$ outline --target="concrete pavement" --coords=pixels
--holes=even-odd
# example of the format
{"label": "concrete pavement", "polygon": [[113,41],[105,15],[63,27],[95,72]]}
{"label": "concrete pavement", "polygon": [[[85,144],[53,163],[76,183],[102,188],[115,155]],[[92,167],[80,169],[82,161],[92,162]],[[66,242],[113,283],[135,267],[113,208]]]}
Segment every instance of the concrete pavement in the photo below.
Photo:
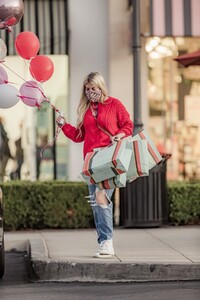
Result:
{"label": "concrete pavement", "polygon": [[114,228],[114,246],[116,254],[112,259],[104,259],[92,258],[97,249],[96,232],[94,229],[63,230],[48,230],[5,232],[5,241],[6,251],[16,250],[19,251],[27,251],[30,259],[30,270],[31,280],[44,281],[60,281],[71,282],[75,281],[84,282],[123,282],[189,280],[200,280],[200,226],[185,226],[181,227],[168,227],[141,229],[132,229]]}

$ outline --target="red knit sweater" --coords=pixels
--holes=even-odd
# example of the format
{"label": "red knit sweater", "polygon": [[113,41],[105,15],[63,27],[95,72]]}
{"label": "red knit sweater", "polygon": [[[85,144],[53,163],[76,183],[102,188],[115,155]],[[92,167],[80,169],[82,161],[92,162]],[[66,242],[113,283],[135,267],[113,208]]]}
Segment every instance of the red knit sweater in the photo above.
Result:
{"label": "red knit sweater", "polygon": [[69,138],[75,142],[79,143],[84,141],[83,155],[85,157],[87,153],[92,151],[95,148],[102,147],[106,146],[110,144],[110,137],[99,128],[97,124],[104,129],[109,132],[113,136],[119,133],[125,133],[125,136],[132,135],[134,126],[130,118],[129,114],[124,106],[119,100],[112,97],[108,97],[104,104],[100,103],[98,105],[98,115],[97,119],[95,119],[90,108],[86,112],[84,117],[84,121],[81,130],[82,136],[79,135],[79,129],[67,123],[62,127],[63,133]]}

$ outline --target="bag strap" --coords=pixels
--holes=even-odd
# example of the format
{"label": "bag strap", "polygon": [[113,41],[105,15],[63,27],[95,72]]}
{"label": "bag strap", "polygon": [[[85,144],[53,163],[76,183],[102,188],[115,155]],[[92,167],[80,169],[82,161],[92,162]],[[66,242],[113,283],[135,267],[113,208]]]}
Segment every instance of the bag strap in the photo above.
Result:
{"label": "bag strap", "polygon": [[98,128],[105,133],[110,137],[110,139],[114,136],[112,135],[108,132],[108,131],[103,128],[97,123]]}
{"label": "bag strap", "polygon": [[114,136],[112,135],[106,130],[99,125],[97,119],[97,113],[96,115],[92,106],[90,106],[90,108],[92,112],[92,114],[96,120],[97,125],[100,130],[107,134],[110,138],[110,139]]}

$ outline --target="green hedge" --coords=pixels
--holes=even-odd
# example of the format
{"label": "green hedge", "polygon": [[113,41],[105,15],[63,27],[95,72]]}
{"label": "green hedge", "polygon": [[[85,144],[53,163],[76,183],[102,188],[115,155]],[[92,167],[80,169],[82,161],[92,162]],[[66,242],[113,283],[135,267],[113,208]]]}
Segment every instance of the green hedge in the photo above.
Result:
{"label": "green hedge", "polygon": [[[8,230],[14,230],[30,228],[34,229],[55,228],[89,228],[94,227],[92,211],[90,206],[87,202],[85,198],[88,193],[87,185],[81,182],[61,182],[57,181],[41,182],[15,181],[5,182],[0,184],[3,192],[5,229]],[[194,224],[200,224],[200,183],[188,183],[168,182],[167,187],[167,194],[169,205],[169,224],[177,225]]]}
{"label": "green hedge", "polygon": [[48,182],[38,182],[14,181],[12,182],[2,183],[1,186],[3,192],[4,210],[5,230],[13,230],[29,228],[35,228],[39,229],[46,228],[85,228],[93,226],[93,218],[91,208],[84,197],[89,194],[85,183],[61,182],[56,181]]}
{"label": "green hedge", "polygon": [[200,224],[200,182],[169,182],[167,189],[167,195],[170,207],[170,211],[169,220],[171,224],[177,225]]}

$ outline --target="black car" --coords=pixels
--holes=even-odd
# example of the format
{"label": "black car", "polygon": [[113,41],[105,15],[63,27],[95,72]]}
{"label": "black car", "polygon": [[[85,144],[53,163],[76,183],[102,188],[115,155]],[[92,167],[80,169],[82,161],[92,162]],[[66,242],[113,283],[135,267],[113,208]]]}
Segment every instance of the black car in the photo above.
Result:
{"label": "black car", "polygon": [[3,196],[1,188],[0,189],[0,278],[2,278],[4,274],[5,264],[5,259],[4,242],[4,235],[3,218]]}

